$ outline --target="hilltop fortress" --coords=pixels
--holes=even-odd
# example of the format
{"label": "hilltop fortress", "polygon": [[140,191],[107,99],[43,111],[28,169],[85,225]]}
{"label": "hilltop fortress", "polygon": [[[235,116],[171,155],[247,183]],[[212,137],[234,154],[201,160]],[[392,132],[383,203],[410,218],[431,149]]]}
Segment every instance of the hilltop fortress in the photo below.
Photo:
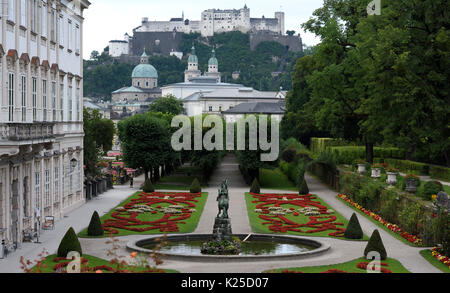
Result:
{"label": "hilltop fortress", "polygon": [[287,47],[292,51],[302,51],[302,41],[300,35],[296,36],[289,36],[285,34],[285,16],[284,12],[275,12],[274,18],[250,18],[250,9],[246,5],[245,8],[224,10],[216,9],[209,9],[202,12],[200,20],[193,20],[185,19],[184,15],[180,18],[173,18],[168,21],[149,21],[147,17],[144,17],[140,26],[134,29],[132,37],[126,34],[123,40],[112,40],[109,44],[109,52],[112,57],[131,56],[140,56],[143,52],[144,46],[149,54],[174,55],[181,59],[182,55],[178,47],[182,39],[182,34],[199,33],[204,37],[212,37],[214,34],[235,31],[239,31],[250,34],[250,38],[251,48],[254,49],[261,41],[275,41]]}

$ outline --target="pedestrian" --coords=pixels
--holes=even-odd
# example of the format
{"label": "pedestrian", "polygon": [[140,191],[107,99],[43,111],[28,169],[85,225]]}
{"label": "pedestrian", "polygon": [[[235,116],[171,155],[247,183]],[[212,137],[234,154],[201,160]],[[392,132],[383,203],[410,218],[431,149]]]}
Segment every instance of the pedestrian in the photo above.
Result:
{"label": "pedestrian", "polygon": [[133,176],[131,176],[130,179],[130,188],[133,188]]}

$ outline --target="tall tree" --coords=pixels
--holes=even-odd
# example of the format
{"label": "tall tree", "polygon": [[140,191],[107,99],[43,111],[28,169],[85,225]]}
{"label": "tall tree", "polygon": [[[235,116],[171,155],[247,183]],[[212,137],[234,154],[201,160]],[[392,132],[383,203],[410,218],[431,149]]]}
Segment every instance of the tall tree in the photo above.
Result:
{"label": "tall tree", "polygon": [[163,97],[156,100],[149,105],[149,111],[152,112],[159,112],[165,114],[170,114],[175,116],[183,113],[184,111],[183,106],[183,102],[179,99],[172,95],[168,95]]}

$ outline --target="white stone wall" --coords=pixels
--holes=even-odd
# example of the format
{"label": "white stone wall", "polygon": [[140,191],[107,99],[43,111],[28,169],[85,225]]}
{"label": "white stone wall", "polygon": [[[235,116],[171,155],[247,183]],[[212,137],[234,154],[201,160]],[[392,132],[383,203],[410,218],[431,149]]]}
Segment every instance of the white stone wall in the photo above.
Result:
{"label": "white stone wall", "polygon": [[119,57],[122,55],[128,55],[129,53],[129,43],[121,41],[120,42],[114,41],[110,41],[109,44],[109,55],[113,57]]}
{"label": "white stone wall", "polygon": [[[0,228],[6,229],[0,236],[8,242],[22,242],[23,230],[34,227],[38,219],[34,211],[39,208],[42,222],[45,216],[54,216],[57,220],[69,211],[85,202],[83,192],[83,128],[82,124],[83,70],[82,64],[83,32],[83,12],[90,4],[84,0],[78,2],[63,0],[52,1],[10,0],[10,11],[2,11],[0,42],[2,48],[0,52],[0,126],[2,130],[0,137],[0,213]],[[15,129],[20,129],[20,140],[14,139]],[[75,168],[70,167],[72,159],[76,164]],[[52,134],[46,136],[47,130]],[[0,6],[0,10],[8,6]]]}

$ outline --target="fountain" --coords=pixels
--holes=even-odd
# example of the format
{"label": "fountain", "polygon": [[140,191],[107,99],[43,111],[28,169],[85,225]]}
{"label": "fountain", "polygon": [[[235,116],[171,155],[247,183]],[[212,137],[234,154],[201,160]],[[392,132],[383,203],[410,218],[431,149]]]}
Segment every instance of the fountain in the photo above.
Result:
{"label": "fountain", "polygon": [[[316,240],[295,236],[287,236],[252,234],[247,235],[239,234],[232,234],[231,221],[228,212],[230,201],[228,190],[228,181],[224,180],[219,190],[217,199],[219,211],[215,219],[212,234],[190,234],[169,236],[166,240],[169,244],[162,248],[160,252],[170,259],[189,261],[265,261],[273,259],[296,259],[319,254],[326,252],[331,247]],[[157,244],[158,237],[152,237],[141,240],[128,242],[127,249],[144,253],[151,253]]]}

